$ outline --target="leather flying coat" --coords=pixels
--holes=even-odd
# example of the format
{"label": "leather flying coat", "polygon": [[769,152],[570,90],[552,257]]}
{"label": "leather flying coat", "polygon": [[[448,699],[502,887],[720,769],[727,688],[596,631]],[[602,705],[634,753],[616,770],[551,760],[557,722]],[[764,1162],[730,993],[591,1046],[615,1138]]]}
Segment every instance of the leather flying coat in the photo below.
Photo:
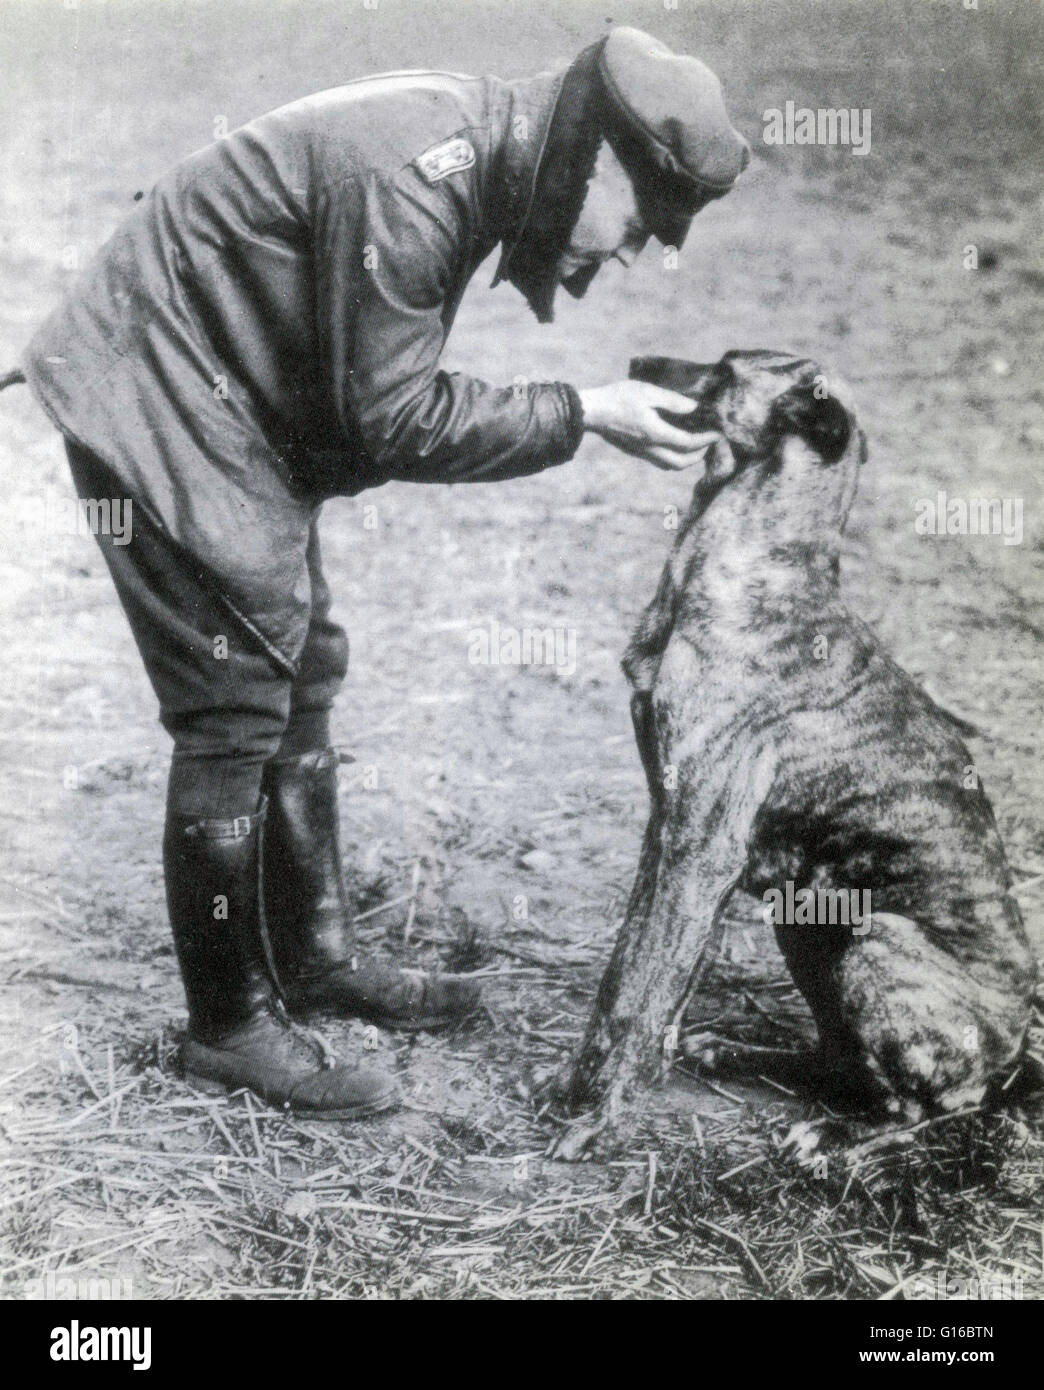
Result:
{"label": "leather flying coat", "polygon": [[213,581],[215,588],[285,670],[295,672],[308,621],[309,591],[305,557],[309,528],[324,497],[356,494],[387,481],[482,482],[534,473],[573,456],[584,429],[576,392],[561,382],[500,389],[439,367],[439,357],[468,280],[499,242],[508,245],[530,202],[565,74],[509,82],[436,73],[400,73],[365,79],[309,97],[263,116],[176,165],[139,203],[29,345],[23,364],[31,387],[60,430],[101,458],[118,484]]}

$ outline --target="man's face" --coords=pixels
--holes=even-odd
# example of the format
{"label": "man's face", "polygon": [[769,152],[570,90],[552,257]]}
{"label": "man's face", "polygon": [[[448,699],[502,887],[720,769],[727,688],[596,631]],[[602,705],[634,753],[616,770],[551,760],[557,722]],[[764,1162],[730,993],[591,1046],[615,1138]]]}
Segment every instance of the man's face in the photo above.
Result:
{"label": "man's face", "polygon": [[559,280],[564,283],[577,272],[598,266],[614,257],[627,267],[631,265],[651,235],[641,218],[630,178],[608,144],[603,140],[582,209],[566,250],[559,259]]}

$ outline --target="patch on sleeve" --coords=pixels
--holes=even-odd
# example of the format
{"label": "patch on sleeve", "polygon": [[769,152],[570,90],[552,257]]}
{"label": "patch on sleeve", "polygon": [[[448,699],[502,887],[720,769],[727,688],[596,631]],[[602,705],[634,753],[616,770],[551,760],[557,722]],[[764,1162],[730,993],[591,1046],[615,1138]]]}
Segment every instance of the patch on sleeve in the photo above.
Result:
{"label": "patch on sleeve", "polygon": [[473,147],[465,138],[453,137],[430,148],[413,161],[420,173],[429,184],[433,184],[452,174],[471,167],[475,162],[475,152]]}

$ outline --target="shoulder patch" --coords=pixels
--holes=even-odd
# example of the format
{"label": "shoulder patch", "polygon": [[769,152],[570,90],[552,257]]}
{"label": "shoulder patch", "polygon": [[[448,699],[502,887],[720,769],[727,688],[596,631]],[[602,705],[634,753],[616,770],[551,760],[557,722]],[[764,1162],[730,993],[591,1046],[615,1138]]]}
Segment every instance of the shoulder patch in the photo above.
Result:
{"label": "shoulder patch", "polygon": [[433,184],[452,174],[471,167],[475,162],[475,151],[470,142],[461,137],[453,137],[432,147],[417,157],[413,162],[428,184]]}

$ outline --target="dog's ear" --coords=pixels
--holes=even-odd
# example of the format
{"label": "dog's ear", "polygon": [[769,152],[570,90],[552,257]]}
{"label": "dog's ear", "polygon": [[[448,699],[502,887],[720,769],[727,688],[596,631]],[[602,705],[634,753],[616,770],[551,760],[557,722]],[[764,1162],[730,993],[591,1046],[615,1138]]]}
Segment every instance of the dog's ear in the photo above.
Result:
{"label": "dog's ear", "polygon": [[646,356],[631,358],[629,369],[629,378],[686,394],[692,391],[706,374],[707,366],[682,359],[660,356]]}
{"label": "dog's ear", "polygon": [[777,437],[795,433],[804,439],[826,464],[836,463],[846,451],[851,435],[852,423],[848,412],[839,400],[829,395],[818,396],[812,383],[791,387],[774,401],[769,419],[769,427]]}

